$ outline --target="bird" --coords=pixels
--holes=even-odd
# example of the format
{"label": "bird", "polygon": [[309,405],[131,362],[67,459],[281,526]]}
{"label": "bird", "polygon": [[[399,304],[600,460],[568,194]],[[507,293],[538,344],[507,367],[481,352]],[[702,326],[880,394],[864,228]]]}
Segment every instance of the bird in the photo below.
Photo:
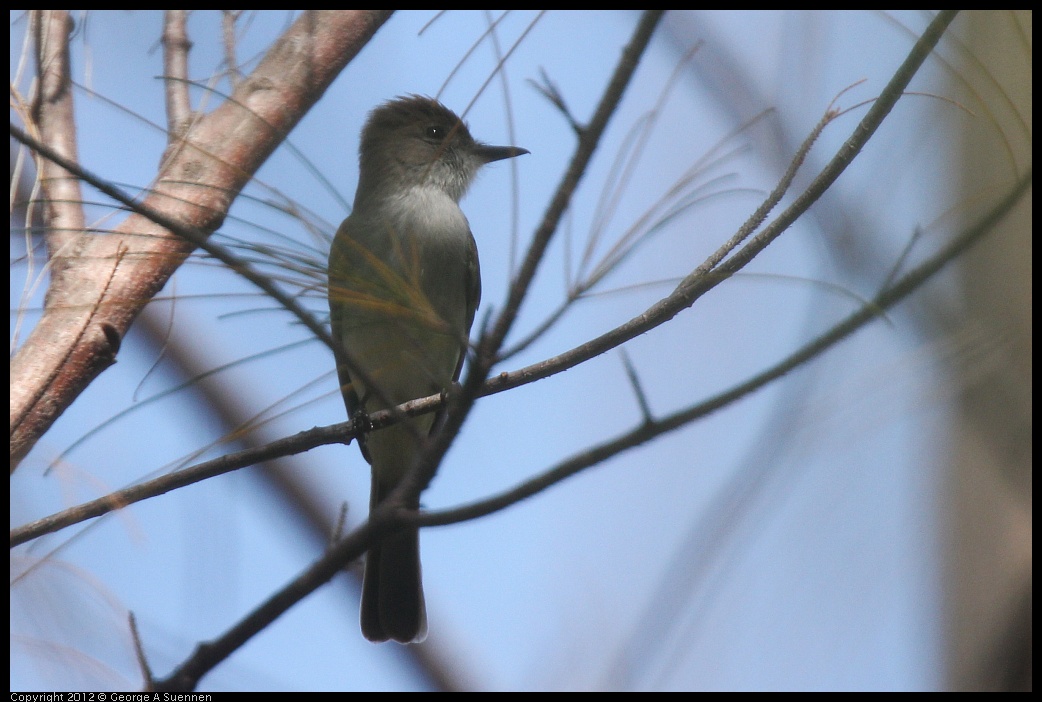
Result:
{"label": "bird", "polygon": [[[338,228],[331,245],[328,267],[328,298],[338,377],[348,416],[364,415],[448,390],[459,378],[482,289],[476,241],[459,204],[482,165],[530,153],[515,146],[493,146],[474,140],[462,119],[436,99],[406,94],[373,108],[361,131],[359,150],[359,179],[351,213]],[[362,634],[373,642],[420,643],[427,635],[426,605],[423,594],[418,529],[405,529],[384,538],[368,550],[363,577],[360,618]],[[372,470],[370,511],[390,494],[415,463],[439,418],[426,413],[361,435],[359,445]],[[418,498],[406,508],[419,509]]]}

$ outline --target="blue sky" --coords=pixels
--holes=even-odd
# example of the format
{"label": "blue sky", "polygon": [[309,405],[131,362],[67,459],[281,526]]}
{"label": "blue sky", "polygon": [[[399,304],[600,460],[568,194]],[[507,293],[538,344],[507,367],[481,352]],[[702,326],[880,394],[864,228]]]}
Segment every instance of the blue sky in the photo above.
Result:
{"label": "blue sky", "polygon": [[[467,688],[487,690],[698,689],[932,689],[942,684],[942,598],[938,516],[950,403],[944,359],[909,305],[893,312],[782,381],[674,433],[617,457],[490,517],[422,532],[430,632],[426,645]],[[697,203],[658,231],[540,341],[502,365],[509,371],[562,352],[639,314],[724,241],[772,188],[794,148],[836,98],[843,109],[875,97],[929,19],[921,13],[674,13],[660,28],[550,251],[512,337],[518,340],[557,305],[592,233],[616,154],[682,65],[616,209],[591,249],[596,259],[706,154],[726,155],[699,169]],[[12,689],[133,689],[140,684],[125,621],[134,612],[154,672],[165,675],[202,641],[220,634],[321,554],[280,495],[249,469],[152,500],[12,552]],[[945,132],[969,116],[939,99],[907,98],[825,200],[739,274],[667,324],[624,345],[653,411],[662,415],[731,387],[795,350],[875,293],[918,226],[928,233],[911,260],[922,260],[952,229],[938,221],[954,205]],[[575,145],[562,117],[528,84],[546,70],[579,120],[589,116],[638,17],[630,12],[515,12],[498,25],[504,47],[533,25],[505,66],[510,113],[497,77],[466,116],[473,134],[485,142],[524,146],[532,155],[487,168],[462,204],[482,252],[483,313],[502,309],[511,262],[511,231],[526,245]],[[315,178],[313,167],[349,202],[355,189],[357,134],[370,108],[405,92],[435,95],[458,112],[469,104],[496,64],[484,43],[443,88],[443,83],[488,24],[482,12],[448,12],[420,34],[432,13],[396,13],[289,137],[311,166],[283,147],[256,176],[311,213],[327,236],[347,212]],[[12,527],[162,471],[225,433],[191,391],[140,408],[61,455],[100,421],[184,380],[144,334],[130,333],[118,360],[63,416],[12,478]],[[499,492],[639,423],[640,410],[617,351],[562,374],[480,402],[422,501],[430,509],[455,506]],[[399,690],[429,687],[401,647],[366,643],[357,629],[357,586],[342,574],[282,617],[201,682],[200,689]],[[306,339],[306,333],[235,277],[210,265],[188,265],[166,287],[164,309],[195,349],[195,363],[212,368]],[[93,11],[79,26],[74,58],[76,81],[162,125],[161,13]],[[235,365],[220,376],[248,408],[278,407],[264,431],[274,437],[345,420],[328,351],[315,341]],[[76,104],[82,163],[99,174],[136,187],[149,183],[165,142],[164,133],[78,88]],[[355,446],[313,449],[293,463],[331,521],[345,501],[353,524],[364,518],[369,472]],[[298,222],[269,206],[271,192],[255,183],[234,207],[222,235],[275,243],[260,227],[275,229],[320,263],[325,253]],[[218,14],[200,11],[190,19],[192,75],[204,80],[220,65]],[[239,60],[250,62],[293,18],[273,10],[240,22]],[[865,112],[862,106],[831,124],[817,144],[798,187],[827,160]],[[948,75],[931,61],[911,89],[945,96]],[[12,79],[26,28],[23,16],[12,14]],[[12,266],[12,310],[19,304],[26,269]],[[931,290],[943,300],[955,293],[943,277]]]}

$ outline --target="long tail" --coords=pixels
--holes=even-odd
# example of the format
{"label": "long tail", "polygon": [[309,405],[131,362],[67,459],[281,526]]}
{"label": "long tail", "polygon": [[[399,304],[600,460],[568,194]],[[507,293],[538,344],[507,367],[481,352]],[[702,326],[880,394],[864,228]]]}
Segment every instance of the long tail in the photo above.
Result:
{"label": "long tail", "polygon": [[[366,560],[362,589],[361,608],[361,628],[364,636],[371,641],[380,642],[392,639],[401,643],[418,643],[426,638],[427,628],[425,604],[422,586],[418,530],[408,530],[386,538],[369,550]],[[384,497],[374,474],[370,504],[374,507]]]}

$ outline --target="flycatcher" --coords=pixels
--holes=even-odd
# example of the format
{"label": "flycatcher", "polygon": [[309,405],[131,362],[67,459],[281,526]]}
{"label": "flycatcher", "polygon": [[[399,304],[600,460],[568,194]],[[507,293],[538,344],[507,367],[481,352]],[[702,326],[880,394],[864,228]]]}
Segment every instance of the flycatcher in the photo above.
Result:
{"label": "flycatcher", "polygon": [[[360,174],[352,212],[335,234],[329,257],[329,301],[333,336],[342,347],[336,355],[339,380],[349,415],[371,413],[443,391],[458,379],[481,291],[477,248],[467,220],[458,204],[481,165],[527,153],[524,148],[488,145],[475,141],[459,117],[434,99],[415,95],[394,99],[374,109],[362,131],[359,154]],[[417,529],[394,534],[370,548],[366,559],[361,602],[361,629],[370,641],[420,642],[427,632]],[[376,431],[359,439],[360,449],[372,468],[371,510],[393,490],[418,458],[437,419],[429,413]]]}

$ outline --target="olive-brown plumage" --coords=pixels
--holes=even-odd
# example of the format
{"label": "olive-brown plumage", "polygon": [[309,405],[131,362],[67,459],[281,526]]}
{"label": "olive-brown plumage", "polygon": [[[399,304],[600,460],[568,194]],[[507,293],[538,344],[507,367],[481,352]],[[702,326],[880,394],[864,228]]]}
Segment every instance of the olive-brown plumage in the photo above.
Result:
{"label": "olive-brown plumage", "polygon": [[[470,330],[480,298],[480,278],[476,244],[459,203],[480,166],[528,152],[521,148],[489,146],[474,140],[460,118],[434,99],[409,95],[384,104],[373,110],[361,134],[359,180],[352,213],[340,226],[332,244],[329,261],[329,297],[332,331],[342,350],[337,353],[337,372],[348,413],[376,411],[445,390],[458,378]],[[426,636],[427,626],[420,568],[418,531],[409,530],[387,537],[368,551],[363,583],[361,619],[362,633],[372,641],[420,642]],[[411,468],[436,420],[430,413],[372,432],[359,443],[372,468],[371,509],[387,497]],[[366,387],[362,375],[377,387]]]}

